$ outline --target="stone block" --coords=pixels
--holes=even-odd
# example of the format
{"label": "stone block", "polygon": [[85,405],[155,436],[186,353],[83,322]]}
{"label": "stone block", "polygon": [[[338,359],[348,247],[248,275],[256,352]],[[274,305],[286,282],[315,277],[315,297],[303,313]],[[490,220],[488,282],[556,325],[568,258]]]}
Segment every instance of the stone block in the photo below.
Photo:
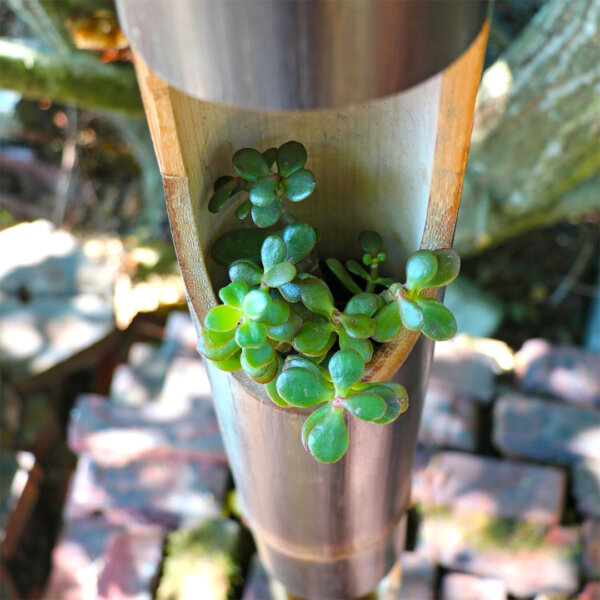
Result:
{"label": "stone block", "polygon": [[587,578],[600,578],[600,520],[590,520],[584,522],[582,526],[583,542],[583,571]]}
{"label": "stone block", "polygon": [[163,572],[156,596],[157,600],[170,600],[174,598],[181,600],[196,600],[200,599],[227,600],[233,583],[240,575],[238,560],[240,537],[240,525],[233,520],[219,519],[207,522],[195,529],[184,529],[173,532],[168,537]]}
{"label": "stone block", "polygon": [[440,385],[438,380],[432,380],[429,385],[426,394],[418,438],[422,444],[435,446],[448,447],[471,451],[475,450],[477,423],[476,405],[468,399],[457,395],[448,388]]}
{"label": "stone block", "polygon": [[600,519],[600,460],[586,459],[578,461],[573,470],[573,493],[578,508],[581,513],[587,516]]}
{"label": "stone block", "polygon": [[455,452],[441,452],[432,457],[426,472],[425,504],[430,508],[444,507],[467,512],[471,511],[503,518],[512,519],[545,525],[556,525],[560,522],[563,509],[566,489],[566,474],[559,468],[541,466]]}
{"label": "stone block", "polygon": [[552,395],[572,404],[585,408],[600,408],[600,355],[572,346],[555,346],[544,340],[534,339],[526,342],[521,349],[515,356],[515,371],[521,387],[526,392]]}
{"label": "stone block", "polygon": [[225,465],[209,461],[201,461],[175,457],[150,456],[122,465],[103,466],[87,454],[82,454],[79,459],[76,471],[72,479],[64,516],[69,519],[101,512],[124,515],[124,521],[157,523],[167,528],[174,528],[186,522],[194,522],[219,515],[226,494],[230,473]]}
{"label": "stone block", "polygon": [[579,573],[576,557],[581,542],[577,528],[553,527],[549,528],[537,524],[499,518],[480,513],[439,509],[426,514],[424,522],[424,538],[434,560],[448,569],[464,571],[478,576],[502,580],[508,592],[517,597],[540,594],[557,595],[572,595],[579,587]]}
{"label": "stone block", "polygon": [[564,464],[571,464],[582,458],[600,459],[600,411],[587,410],[518,394],[507,394],[498,399],[494,408],[493,440],[497,448],[506,455]]}
{"label": "stone block", "polygon": [[51,573],[44,596],[45,600],[87,600],[91,598],[99,600],[151,600],[161,562],[164,537],[162,528],[152,525],[130,524],[126,527],[112,522],[103,515],[96,515],[67,522],[53,551]]}
{"label": "stone block", "polygon": [[506,600],[507,597],[505,585],[501,580],[492,578],[482,578],[467,574],[459,573],[450,573],[443,577],[441,587],[441,600]]}

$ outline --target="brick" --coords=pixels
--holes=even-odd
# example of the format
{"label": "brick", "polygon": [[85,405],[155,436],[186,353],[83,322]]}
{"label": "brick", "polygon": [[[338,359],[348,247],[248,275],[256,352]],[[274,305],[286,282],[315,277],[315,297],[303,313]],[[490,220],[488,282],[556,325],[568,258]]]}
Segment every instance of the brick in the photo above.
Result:
{"label": "brick", "polygon": [[593,517],[600,519],[600,460],[585,459],[578,462],[573,469],[573,494],[579,511],[586,516]]}
{"label": "brick", "polygon": [[72,411],[68,427],[68,446],[76,453],[89,452],[99,462],[106,464],[123,464],[150,453],[155,457],[159,455],[167,457],[174,454],[190,458],[214,460],[227,463],[209,390],[204,388],[204,382],[200,379],[195,392],[186,396],[172,395],[160,401],[138,407],[118,406],[103,397],[95,395],[80,395]]}
{"label": "brick", "polygon": [[482,578],[471,575],[460,573],[451,573],[443,577],[441,588],[441,600],[506,600],[507,597],[505,585],[501,580],[492,578]]}
{"label": "brick", "polygon": [[523,520],[544,525],[555,525],[559,523],[562,514],[566,489],[566,474],[560,469],[455,452],[443,452],[435,455],[429,463],[426,473],[425,503],[430,507],[447,507],[455,510],[472,511],[503,518]]}
{"label": "brick", "polygon": [[481,513],[437,510],[427,514],[424,523],[424,535],[428,549],[436,561],[448,569],[459,570],[483,577],[501,579],[509,593],[516,596],[533,596],[537,594],[573,594],[579,587],[579,572],[575,557],[580,544],[579,533],[576,528],[554,527],[548,528],[540,525],[499,518]]}
{"label": "brick", "polygon": [[447,390],[454,395],[471,399],[484,403],[489,403],[494,393],[495,382],[494,363],[490,357],[471,349],[469,345],[457,339],[436,344],[430,376],[430,381]]}
{"label": "brick", "polygon": [[447,387],[441,386],[437,380],[432,380],[427,389],[418,438],[422,444],[454,448],[473,451],[476,444],[477,417],[475,404],[466,398],[457,395]]}
{"label": "brick", "polygon": [[44,596],[45,600],[86,600],[91,597],[100,600],[152,600],[154,583],[161,563],[164,533],[161,527],[150,525],[131,524],[127,527],[112,522],[102,515],[72,520],[66,524],[52,554],[52,565],[50,577]]}
{"label": "brick", "polygon": [[506,455],[564,464],[571,464],[584,457],[600,459],[600,412],[581,409],[518,394],[508,394],[498,399],[494,408],[493,440],[497,448]]}
{"label": "brick", "polygon": [[584,574],[589,578],[600,578],[600,520],[590,520],[583,523],[582,527],[583,541],[583,558],[582,563]]}
{"label": "brick", "polygon": [[579,600],[600,600],[600,582],[589,582],[584,588],[581,594],[576,598]]}
{"label": "brick", "polygon": [[198,528],[173,532],[168,537],[163,572],[156,595],[157,600],[170,600],[174,598],[181,600],[196,600],[200,599],[227,600],[233,581],[239,577],[238,553],[240,538],[240,525],[233,520],[219,519],[212,521],[208,521]]}
{"label": "brick", "polygon": [[167,528],[175,528],[183,522],[202,520],[220,514],[229,481],[229,472],[225,465],[207,461],[197,461],[174,457],[153,459],[149,457],[118,466],[99,465],[90,455],[84,454],[79,459],[76,471],[72,479],[64,516],[71,519],[101,511],[124,516],[124,521],[157,523]]}
{"label": "brick", "polygon": [[168,356],[176,356],[199,357],[196,349],[198,341],[196,330],[188,312],[174,311],[169,314],[165,328],[164,341],[163,345],[165,352]]}
{"label": "brick", "polygon": [[521,387],[524,391],[528,392],[551,395],[583,408],[600,408],[600,355],[586,351],[580,348],[571,346],[555,346],[544,340],[535,339],[527,341],[515,356],[515,371]]}

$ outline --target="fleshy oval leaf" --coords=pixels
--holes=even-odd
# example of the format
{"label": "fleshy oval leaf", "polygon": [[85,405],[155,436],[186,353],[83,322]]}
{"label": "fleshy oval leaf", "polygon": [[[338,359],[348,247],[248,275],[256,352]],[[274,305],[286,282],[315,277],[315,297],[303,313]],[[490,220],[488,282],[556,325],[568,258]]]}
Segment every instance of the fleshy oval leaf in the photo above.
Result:
{"label": "fleshy oval leaf", "polygon": [[277,327],[282,325],[287,322],[290,317],[291,309],[289,305],[284,301],[277,298],[278,299],[273,299],[266,312],[259,320],[262,323],[268,327]]}
{"label": "fleshy oval leaf", "polygon": [[281,186],[287,198],[294,202],[298,202],[306,198],[311,195],[315,187],[315,180],[312,172],[305,169],[298,170],[281,182]]}
{"label": "fleshy oval leaf", "polygon": [[368,339],[375,333],[375,323],[373,319],[363,314],[341,314],[340,319],[343,327],[349,336],[358,339]]}
{"label": "fleshy oval leaf", "polygon": [[332,336],[333,326],[329,323],[317,323],[313,321],[308,321],[303,324],[301,329],[294,339],[293,344],[294,348],[299,352],[308,356],[319,356],[327,352],[330,348],[332,344]]}
{"label": "fleshy oval leaf", "polygon": [[404,326],[411,331],[420,331],[424,323],[424,316],[422,310],[416,302],[403,298],[399,298],[398,301],[400,317]]}
{"label": "fleshy oval leaf", "polygon": [[263,275],[263,271],[257,264],[250,260],[238,260],[231,264],[229,271],[229,277],[234,282],[242,282],[248,286],[254,286],[260,284]]}
{"label": "fleshy oval leaf", "polygon": [[268,176],[270,173],[270,169],[261,153],[254,149],[250,148],[244,148],[237,151],[232,158],[232,164],[237,173],[245,179],[252,181]]}
{"label": "fleshy oval leaf", "polygon": [[305,148],[301,143],[294,141],[288,141],[278,148],[276,155],[277,167],[280,174],[287,177],[303,168],[307,160],[307,153]]}
{"label": "fleshy oval leaf", "polygon": [[278,406],[285,408],[289,408],[290,406],[279,394],[277,390],[276,385],[277,378],[281,372],[283,364],[283,359],[277,355],[277,360],[278,366],[276,374],[274,378],[269,382],[265,384],[265,388],[270,399]]}
{"label": "fleshy oval leaf", "polygon": [[356,261],[352,260],[348,260],[346,263],[346,268],[352,273],[366,280],[370,280],[370,276],[364,268]]}
{"label": "fleshy oval leaf", "polygon": [[281,211],[282,207],[280,198],[276,198],[272,203],[264,207],[253,205],[251,211],[252,221],[260,228],[266,228],[276,224],[281,215]]}
{"label": "fleshy oval leaf", "polygon": [[294,337],[300,330],[302,326],[302,318],[293,311],[291,311],[288,320],[280,326],[272,326],[267,329],[269,338],[279,342],[287,342],[291,343]]}
{"label": "fleshy oval leaf", "polygon": [[359,236],[359,241],[360,245],[364,252],[366,252],[372,255],[377,255],[380,251],[383,244],[383,241],[381,237],[377,232],[373,231],[362,231]]}
{"label": "fleshy oval leaf", "polygon": [[279,190],[279,182],[276,175],[269,175],[271,176],[264,177],[252,183],[249,190],[249,200],[254,206],[267,207],[278,198]]}
{"label": "fleshy oval leaf", "polygon": [[246,318],[242,324],[238,328],[235,335],[236,341],[241,348],[259,348],[265,343],[267,336],[266,328],[261,324],[250,319]]}
{"label": "fleshy oval leaf", "polygon": [[328,258],[325,262],[332,272],[342,284],[347,289],[354,294],[358,294],[362,292],[361,288],[356,283],[352,278],[342,263],[338,259],[332,258]]}
{"label": "fleshy oval leaf", "polygon": [[304,424],[301,433],[302,443],[306,450],[310,452],[308,445],[308,438],[313,428],[327,416],[332,407],[331,402],[317,409],[309,415]]}
{"label": "fleshy oval leaf", "polygon": [[218,347],[209,345],[206,341],[206,336],[203,334],[208,330],[204,329],[199,337],[197,348],[198,351],[209,359],[215,361],[220,361],[228,359],[236,353],[240,349],[233,335],[230,340]]}
{"label": "fleshy oval leaf", "polygon": [[230,331],[236,327],[242,315],[238,309],[227,305],[218,305],[211,309],[207,315],[205,321],[205,326],[210,329],[219,332],[225,332]]}
{"label": "fleshy oval leaf", "polygon": [[360,380],[364,372],[365,365],[359,353],[353,350],[340,350],[333,355],[330,360],[328,365],[329,373],[336,389],[336,394],[341,397],[346,397],[351,386],[352,386]]}
{"label": "fleshy oval leaf", "polygon": [[437,258],[433,252],[429,250],[420,250],[413,253],[408,259],[406,267],[406,273],[407,281],[406,285],[409,290],[418,289],[422,289],[436,274],[438,266]]}
{"label": "fleshy oval leaf", "polygon": [[307,438],[308,449],[315,459],[323,463],[330,464],[336,462],[342,458],[348,449],[349,443],[348,433],[344,419],[344,410],[340,407],[332,407],[328,413],[312,428]]}
{"label": "fleshy oval leaf", "polygon": [[402,326],[399,313],[398,303],[395,300],[378,310],[374,317],[375,329],[373,336],[372,336],[375,341],[384,343],[393,339],[399,332]]}
{"label": "fleshy oval leaf", "polygon": [[301,222],[294,222],[286,227],[283,231],[282,236],[286,246],[286,261],[290,263],[295,264],[301,260],[309,254],[315,246],[317,239],[315,230],[308,224]]}
{"label": "fleshy oval leaf", "polygon": [[373,353],[373,346],[370,340],[366,339],[356,339],[349,336],[342,327],[338,332],[339,344],[341,350],[353,350],[359,353],[365,364],[371,360]]}
{"label": "fleshy oval leaf", "polygon": [[257,369],[268,365],[273,359],[275,355],[271,342],[267,339],[261,347],[257,348],[244,348],[242,353],[247,363],[253,368]]}
{"label": "fleshy oval leaf", "polygon": [[250,213],[252,204],[248,198],[236,209],[235,213],[236,217],[241,220],[245,219]]}
{"label": "fleshy oval leaf", "polygon": [[302,281],[301,288],[301,298],[306,307],[318,314],[329,316],[334,312],[333,297],[326,283],[318,278],[313,278]]}
{"label": "fleshy oval leaf", "polygon": [[286,245],[282,237],[275,235],[271,235],[265,239],[261,248],[261,261],[266,272],[275,266],[284,262],[286,257]]}
{"label": "fleshy oval leaf", "polygon": [[252,378],[258,383],[265,384],[273,381],[277,375],[278,369],[278,365],[277,361],[274,356],[272,361],[268,365],[263,373]]}
{"label": "fleshy oval leaf", "polygon": [[289,283],[296,277],[296,268],[294,265],[287,262],[283,262],[275,266],[265,273],[263,277],[263,281],[269,288],[279,288],[279,287]]}
{"label": "fleshy oval leaf", "polygon": [[276,160],[277,154],[277,148],[275,147],[271,147],[262,153],[262,155],[270,170],[271,166],[272,167]]}
{"label": "fleshy oval leaf", "polygon": [[267,311],[272,301],[271,297],[267,292],[260,290],[252,290],[244,298],[242,309],[245,315],[255,320],[261,318]]}
{"label": "fleshy oval leaf", "polygon": [[306,369],[298,367],[295,367],[283,370],[277,379],[277,391],[284,400],[290,404],[297,407],[308,407],[317,405],[330,400],[333,398],[333,388],[325,379]]}
{"label": "fleshy oval leaf", "polygon": [[454,316],[441,302],[436,299],[418,298],[417,302],[423,313],[424,317],[424,324],[422,330],[423,334],[432,340],[441,341],[452,338],[456,334],[457,328],[457,324]]}
{"label": "fleshy oval leaf", "polygon": [[203,328],[200,336],[205,344],[212,348],[219,348],[223,346],[227,343],[234,338],[235,332],[232,330],[225,332],[219,332],[211,330],[207,328]]}
{"label": "fleshy oval leaf", "polygon": [[344,314],[358,314],[365,315],[369,317],[373,316],[380,306],[380,297],[375,294],[366,292],[359,292],[349,300],[344,310]]}
{"label": "fleshy oval leaf", "polygon": [[241,310],[244,299],[248,292],[248,285],[242,281],[232,281],[230,284],[220,289],[218,293],[219,297],[223,303]]}
{"label": "fleshy oval leaf", "polygon": [[228,358],[224,360],[220,361],[211,361],[212,364],[221,370],[231,372],[242,369],[240,360],[241,358],[241,351]]}
{"label": "fleshy oval leaf", "polygon": [[373,422],[384,415],[386,411],[386,403],[382,397],[371,391],[367,392],[357,392],[350,395],[341,403],[344,407],[349,412],[354,416],[362,420]]}
{"label": "fleshy oval leaf", "polygon": [[431,280],[427,282],[426,288],[435,287],[440,287],[445,286],[453,282],[459,274],[461,264],[461,260],[458,252],[451,248],[435,250],[434,253],[438,261],[438,268],[436,274]]}
{"label": "fleshy oval leaf", "polygon": [[223,209],[231,197],[238,183],[232,178],[226,182],[216,189],[216,190],[211,197],[208,204],[208,210],[212,213],[218,213]]}

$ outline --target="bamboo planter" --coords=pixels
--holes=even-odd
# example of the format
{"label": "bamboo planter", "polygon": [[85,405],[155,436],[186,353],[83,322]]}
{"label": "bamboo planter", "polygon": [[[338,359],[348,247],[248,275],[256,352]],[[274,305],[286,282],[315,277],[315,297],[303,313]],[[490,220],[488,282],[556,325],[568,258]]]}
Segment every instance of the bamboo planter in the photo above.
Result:
{"label": "bamboo planter", "polygon": [[[294,209],[295,214],[324,233],[318,248],[320,255],[355,259],[359,231],[376,229],[383,237],[392,275],[402,276],[406,257],[417,248],[436,249],[451,246],[454,231],[487,32],[485,23],[475,40],[457,61],[440,73],[401,94],[349,108],[300,112],[265,112],[227,107],[195,99],[172,87],[152,72],[138,54],[134,62],[163,179],[173,239],[188,295],[191,314],[198,328],[216,301],[215,290],[226,282],[226,273],[210,259],[209,246],[221,232],[239,225],[234,216],[209,214],[206,207],[214,178],[231,170],[229,159],[236,149],[247,146],[264,148],[295,138],[306,146],[318,186],[311,198]],[[373,381],[393,378],[407,386],[411,406],[394,424],[382,427],[352,419],[348,424],[351,442],[347,455],[338,463],[323,466],[304,451],[299,438],[306,412],[273,406],[261,386],[239,373],[232,375],[208,367],[217,414],[243,510],[268,568],[290,591],[305,598],[356,598],[371,591],[397,560],[403,546],[402,517],[409,499],[412,462],[433,343],[405,329],[394,342],[379,347],[368,366],[367,377]]]}

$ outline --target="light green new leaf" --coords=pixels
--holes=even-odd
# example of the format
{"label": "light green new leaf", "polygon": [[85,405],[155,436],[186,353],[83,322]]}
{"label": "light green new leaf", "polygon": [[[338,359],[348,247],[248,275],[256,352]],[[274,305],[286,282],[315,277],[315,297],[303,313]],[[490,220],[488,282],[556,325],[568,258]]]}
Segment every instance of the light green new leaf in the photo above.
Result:
{"label": "light green new leaf", "polygon": [[351,387],[360,380],[364,372],[365,365],[360,355],[355,350],[340,350],[333,355],[330,360],[328,365],[329,373],[335,386],[336,394],[341,397],[345,397]]}
{"label": "light green new leaf", "polygon": [[203,328],[200,336],[205,344],[212,348],[219,348],[223,346],[233,339],[235,334],[235,330],[231,330],[226,332],[218,332],[205,328]]}
{"label": "light green new leaf", "polygon": [[273,299],[267,311],[259,320],[263,324],[268,327],[278,327],[287,322],[290,317],[291,309],[289,305],[284,301],[280,299]]}
{"label": "light green new leaf", "polygon": [[219,290],[218,295],[222,302],[237,309],[241,309],[244,299],[248,292],[248,285],[242,281],[233,281],[233,282],[224,287]]}
{"label": "light green new leaf", "polygon": [[288,369],[284,369],[277,379],[277,391],[284,400],[290,404],[297,407],[308,407],[317,405],[332,399],[334,394],[333,387],[324,378],[317,375],[313,372],[304,368],[297,367],[293,367]]}
{"label": "light green new leaf", "polygon": [[221,370],[231,372],[242,369],[240,360],[241,356],[241,350],[235,354],[227,359],[220,361],[211,361],[212,364]]}
{"label": "light green new leaf", "polygon": [[422,289],[435,275],[437,271],[438,265],[437,259],[433,252],[428,250],[419,250],[411,255],[407,261],[406,270],[407,281],[406,285],[409,290],[417,289]]}
{"label": "light green new leaf", "polygon": [[209,329],[219,332],[225,332],[234,329],[237,325],[242,315],[238,309],[225,305],[218,305],[211,309],[207,315],[205,321],[205,326]]}
{"label": "light green new leaf", "polygon": [[283,190],[288,199],[294,202],[298,202],[308,197],[313,191],[315,187],[315,180],[312,172],[302,168],[283,180],[281,184]]}
{"label": "light green new leaf", "polygon": [[432,340],[441,341],[452,338],[456,334],[457,328],[457,323],[452,313],[439,301],[435,299],[417,298],[416,301],[423,312],[424,318],[424,324],[422,330],[423,334]]}
{"label": "light green new leaf", "polygon": [[255,320],[261,318],[267,311],[272,301],[271,297],[267,292],[260,290],[252,290],[245,296],[242,309],[245,315]]}
{"label": "light green new leaf", "polygon": [[236,341],[241,348],[259,348],[265,343],[267,336],[266,328],[261,324],[245,317],[244,321],[237,330],[235,336]]}
{"label": "light green new leaf", "polygon": [[276,156],[278,171],[283,176],[287,177],[303,168],[307,160],[307,153],[305,148],[301,143],[294,141],[288,141],[278,148]]}
{"label": "light green new leaf", "polygon": [[268,176],[270,173],[270,169],[261,153],[254,149],[250,148],[245,148],[237,151],[232,158],[232,163],[235,170],[245,179],[252,181]]}
{"label": "light green new leaf", "polygon": [[344,419],[343,408],[339,407],[332,407],[328,413],[314,425],[307,437],[307,443],[310,453],[320,462],[328,464],[336,462],[341,459],[348,449],[349,443],[348,433]]}
{"label": "light green new leaf", "polygon": [[207,337],[211,338],[205,334],[208,330],[204,329],[199,337],[197,348],[198,351],[209,359],[215,361],[219,361],[227,359],[234,355],[240,349],[234,337],[234,331],[227,332],[227,335],[231,335],[230,339],[220,346],[213,346],[207,343]]}

